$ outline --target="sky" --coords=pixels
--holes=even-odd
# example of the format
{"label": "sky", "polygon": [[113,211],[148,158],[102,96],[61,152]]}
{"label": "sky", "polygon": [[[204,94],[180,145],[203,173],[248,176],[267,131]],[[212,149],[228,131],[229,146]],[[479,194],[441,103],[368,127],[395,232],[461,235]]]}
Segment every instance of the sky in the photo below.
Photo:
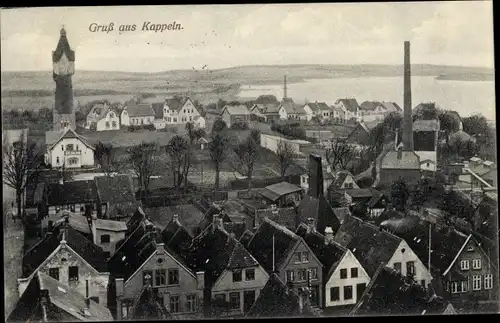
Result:
{"label": "sky", "polygon": [[[268,4],[177,6],[71,7],[43,8],[1,9],[1,69],[13,71],[39,71],[52,69],[51,53],[57,45],[60,29],[64,25],[70,45],[76,53],[76,68],[80,70],[98,70],[140,72],[157,72],[175,69],[207,68],[214,69],[245,65],[298,64],[402,64],[403,41],[410,40],[412,63],[494,67],[492,1],[446,2],[394,3],[293,4]],[[183,30],[158,32],[140,30],[146,21],[156,24],[180,23]],[[90,24],[108,25],[114,22],[114,30],[108,33],[89,31]],[[119,25],[136,25],[136,31],[118,32]]]}

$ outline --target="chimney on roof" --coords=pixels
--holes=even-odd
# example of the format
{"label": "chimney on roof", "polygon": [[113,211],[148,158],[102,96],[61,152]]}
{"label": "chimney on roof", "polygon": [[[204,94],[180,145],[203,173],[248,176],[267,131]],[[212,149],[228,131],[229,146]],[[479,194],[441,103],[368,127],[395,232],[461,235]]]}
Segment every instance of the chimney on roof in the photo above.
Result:
{"label": "chimney on roof", "polygon": [[212,232],[215,232],[216,228],[220,226],[221,226],[222,218],[221,220],[222,213],[220,214],[215,214],[213,215],[212,228]]}
{"label": "chimney on roof", "polygon": [[307,220],[307,233],[316,232],[316,228],[315,219],[311,217],[310,216]]}
{"label": "chimney on roof", "polygon": [[413,151],[413,139],[412,122],[413,124],[412,115],[412,110],[411,103],[412,105],[411,94],[411,73],[410,50],[410,42],[405,40],[404,45],[404,112],[403,135],[403,146],[405,151]]}
{"label": "chimney on roof", "polygon": [[309,190],[308,194],[313,197],[318,198],[323,192],[323,181],[322,162],[320,156],[311,154],[309,157],[309,173],[308,180]]}
{"label": "chimney on roof", "polygon": [[332,227],[327,226],[325,229],[325,244],[327,245],[332,243],[334,238],[333,231]]}
{"label": "chimney on roof", "polygon": [[178,224],[180,224],[179,219],[179,215],[178,214],[174,214],[173,217],[173,221],[177,223]]}
{"label": "chimney on roof", "polygon": [[277,208],[276,204],[272,204],[271,207],[271,212],[273,215],[277,215],[279,212],[278,208]]}
{"label": "chimney on roof", "polygon": [[146,221],[146,232],[154,232],[156,231],[156,227],[155,226],[151,221],[147,220]]}

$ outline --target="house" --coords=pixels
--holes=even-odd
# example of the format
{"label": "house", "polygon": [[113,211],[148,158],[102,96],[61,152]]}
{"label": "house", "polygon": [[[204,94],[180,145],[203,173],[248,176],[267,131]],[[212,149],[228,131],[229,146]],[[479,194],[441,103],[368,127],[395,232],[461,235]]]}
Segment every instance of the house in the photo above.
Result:
{"label": "house", "polygon": [[344,114],[344,123],[348,120],[355,119],[356,121],[360,119],[361,115],[361,109],[356,99],[352,98],[342,98],[344,99],[339,99],[335,102],[334,107],[342,110]]}
{"label": "house", "polygon": [[[325,170],[324,172],[323,170],[323,183],[324,193],[326,197],[327,195],[329,186],[335,181],[335,176],[331,171],[330,166],[327,166]],[[306,172],[300,176],[300,185],[306,194],[308,192],[309,188],[309,174]]]}
{"label": "house", "polygon": [[125,237],[127,230],[128,229],[125,222],[121,221],[108,220],[104,219],[98,219],[94,213],[91,218],[91,225],[92,231],[93,243],[103,249],[106,259],[108,259],[115,253],[117,246],[118,242],[123,241]]}
{"label": "house", "polygon": [[174,316],[185,313],[194,313],[199,312],[200,304],[203,298],[204,272],[195,272],[186,264],[185,260],[164,246],[160,234],[146,216],[142,209],[138,209],[131,222],[127,225],[129,232],[114,255],[108,262],[111,274],[114,278],[114,285],[116,292],[116,314],[117,320],[128,319],[137,299],[142,294],[145,287],[152,286],[159,302],[165,307],[170,314]]}
{"label": "house", "polygon": [[438,119],[428,120],[424,120],[418,119],[413,122],[413,135],[414,151],[420,158],[422,170],[432,172],[436,172],[437,162],[437,149],[440,130],[440,124]]}
{"label": "house", "polygon": [[206,119],[200,115],[201,116],[196,116],[194,119],[194,127],[197,129],[205,129],[206,127]]}
{"label": "house", "polygon": [[222,119],[226,124],[229,129],[235,124],[239,124],[240,123],[249,125],[248,124],[250,120],[250,113],[245,105],[239,105],[235,106],[227,105],[222,109]]}
{"label": "house", "polygon": [[373,136],[372,131],[380,122],[379,120],[367,121],[363,120],[354,128],[347,138],[347,142],[352,144],[356,144],[365,146],[369,145],[373,143]]}
{"label": "house", "polygon": [[345,123],[346,119],[346,114],[344,110],[341,107],[337,106],[333,105],[335,106],[331,106],[331,111],[330,116],[331,114],[331,120],[332,120],[337,124],[341,124]]}
{"label": "house", "polygon": [[143,103],[133,104],[135,103],[131,103],[126,105],[123,109],[121,113],[120,119],[121,124],[125,126],[140,126],[152,124],[154,123],[155,116],[155,112],[153,109],[151,104]]}
{"label": "house", "polygon": [[347,201],[348,205],[366,205],[373,197],[373,190],[375,190],[370,188],[368,189],[362,189],[360,188],[356,189],[352,188],[354,189],[347,189],[343,190],[344,194],[344,199]]}
{"label": "house", "polygon": [[400,179],[404,180],[409,184],[414,183],[421,178],[421,174],[420,157],[413,151],[403,151],[402,146],[396,151],[387,151],[380,160],[376,180],[379,186],[388,185]]}
{"label": "house", "polygon": [[95,148],[83,137],[70,128],[68,128],[63,132],[56,132],[52,131],[46,132],[45,143],[46,147],[45,158],[45,163],[54,167],[77,168],[95,165],[94,156]]}
{"label": "house", "polygon": [[113,318],[108,308],[86,295],[71,289],[65,284],[43,272],[37,272],[30,281],[17,302],[15,307],[6,320],[7,322],[38,321],[48,322],[75,321],[111,321]]}
{"label": "house", "polygon": [[323,277],[322,264],[302,238],[283,226],[277,224],[268,218],[264,218],[248,245],[248,250],[258,261],[270,276],[274,273],[278,275],[280,279],[290,285],[296,293],[300,293],[301,289],[310,285],[311,291],[311,305],[323,307]]}
{"label": "house", "polygon": [[266,203],[273,204],[277,205],[278,207],[293,206],[299,203],[302,197],[302,188],[298,186],[291,184],[287,182],[281,182],[279,183],[270,185],[261,190],[260,193]]}
{"label": "house", "polygon": [[205,271],[205,291],[204,302],[206,313],[213,313],[222,309],[225,316],[237,316],[247,313],[252,306],[269,279],[269,275],[256,259],[234,236],[225,230],[222,219],[217,215],[213,215],[213,222],[201,234],[194,238],[191,249],[193,253],[194,267]]}
{"label": "house", "polygon": [[370,278],[359,262],[351,251],[343,247],[334,241],[334,234],[331,227],[326,227],[324,235],[316,231],[312,223],[306,224],[302,223],[297,230],[297,234],[302,237],[323,265],[324,296],[325,296],[324,304],[325,308],[352,305],[356,304],[360,298],[370,280]]}
{"label": "house", "polygon": [[195,118],[196,119],[201,116],[200,112],[193,101],[188,97],[174,97],[167,100],[166,98],[163,109],[163,117],[165,120],[167,125],[176,124],[184,124],[188,122],[195,122]]}
{"label": "house", "polygon": [[375,219],[379,217],[386,209],[388,205],[389,201],[389,200],[385,194],[374,189],[372,189],[373,196],[372,197],[367,203],[368,215],[371,219]]}
{"label": "house", "polygon": [[353,176],[350,172],[345,170],[341,170],[341,171],[336,172],[334,176],[334,181],[328,186],[328,190],[333,191],[335,191],[347,189],[359,189],[359,187],[356,183]]}
{"label": "house", "polygon": [[190,235],[195,236],[200,233],[200,226],[205,218],[206,214],[193,204],[182,204],[178,205],[172,205],[167,207],[147,208],[145,210],[148,215],[149,220],[153,222],[157,228],[161,230],[165,229],[170,221],[171,221],[176,217],[189,233]]}
{"label": "house", "polygon": [[132,216],[139,205],[140,207],[140,202],[136,201],[134,185],[132,179],[129,175],[115,175],[111,176],[98,176],[94,178],[97,197],[97,217],[105,219],[117,219]]}
{"label": "house", "polygon": [[336,216],[331,206],[324,195],[324,184],[321,160],[320,156],[311,154],[309,157],[309,174],[308,178],[309,182],[309,190],[300,203],[297,209],[297,226],[302,222],[306,223],[311,218],[316,222],[318,231],[324,232],[326,226],[330,226],[335,230],[337,230],[339,226],[339,220]]}
{"label": "house", "polygon": [[59,281],[70,289],[95,300],[100,304],[106,306],[109,275],[106,264],[104,251],[82,235],[69,226],[66,218],[52,228],[52,231],[48,233],[45,237],[29,249],[24,255],[22,261],[22,273],[20,278],[18,278],[18,285],[19,295],[23,294],[30,282],[39,271]]}
{"label": "house", "polygon": [[94,105],[88,114],[86,118],[85,129],[96,130],[94,131],[116,130],[120,130],[120,119],[118,113],[106,102],[98,103]]}
{"label": "house", "polygon": [[282,280],[278,274],[273,273],[264,287],[254,304],[249,311],[247,315],[248,318],[257,317],[266,318],[289,317],[311,317],[316,316],[316,311],[312,308],[306,291],[301,290],[298,294],[296,290],[290,287]]}
{"label": "house", "polygon": [[292,101],[294,100],[288,98],[283,100],[278,110],[279,115],[281,120],[307,120],[307,115],[302,105],[296,104]]}
{"label": "house", "polygon": [[318,117],[320,121],[330,120],[331,116],[331,109],[326,103],[322,102],[317,102],[317,101],[313,103],[306,103],[303,107],[304,111],[305,109],[307,121],[309,121],[314,117]]}
{"label": "house", "polygon": [[271,103],[257,103],[252,106],[250,110],[250,113],[258,117],[263,118],[265,122],[270,123],[276,123],[280,120],[280,116],[278,111],[280,106],[278,102],[273,103],[269,102]]}
{"label": "house", "polygon": [[391,102],[366,101],[361,104],[360,108],[361,116],[360,121],[370,122],[377,121],[383,121],[388,114],[393,113],[399,113],[403,110],[395,103]]}
{"label": "house", "polygon": [[[474,301],[487,301],[496,297],[498,289],[498,274],[497,265],[483,249],[476,239],[471,235],[466,235],[456,230],[431,226],[431,271],[433,275],[433,287],[438,294],[451,300],[454,305]],[[414,217],[406,217],[399,220],[389,220],[384,223],[384,228],[405,239],[419,257],[428,257],[429,249],[429,223]]]}
{"label": "house", "polygon": [[380,265],[393,268],[399,272],[404,276],[411,276],[417,282],[426,288],[430,285],[431,277],[429,271],[415,252],[414,252],[406,241],[376,226],[363,221],[355,216],[346,217],[333,238],[336,242],[352,251],[370,277],[374,277],[377,270]]}
{"label": "house", "polygon": [[126,319],[131,321],[138,320],[164,320],[173,318],[167,310],[165,306],[163,306],[163,301],[162,297],[158,293],[156,288],[152,286],[152,282],[150,277],[148,277],[144,286],[138,298],[134,302],[134,303],[127,314]]}
{"label": "house", "polygon": [[294,231],[296,230],[298,223],[298,217],[297,212],[295,206],[286,208],[279,208],[273,204],[270,209],[258,210],[255,215],[255,220],[253,228],[258,228],[263,221],[266,217],[271,220],[277,224]]}
{"label": "house", "polygon": [[151,104],[155,114],[155,118],[153,122],[153,123],[156,129],[156,130],[165,129],[167,122],[164,117],[164,103],[162,102],[156,102]]}

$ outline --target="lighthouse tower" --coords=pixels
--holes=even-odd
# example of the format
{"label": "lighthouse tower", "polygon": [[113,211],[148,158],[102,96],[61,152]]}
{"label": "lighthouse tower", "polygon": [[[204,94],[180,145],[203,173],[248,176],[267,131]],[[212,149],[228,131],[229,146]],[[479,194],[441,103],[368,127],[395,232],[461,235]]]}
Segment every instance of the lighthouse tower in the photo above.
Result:
{"label": "lighthouse tower", "polygon": [[74,107],[72,80],[72,76],[75,70],[74,64],[75,60],[75,52],[71,50],[71,49],[66,36],[66,32],[63,27],[60,32],[60,37],[56,49],[52,52],[53,72],[53,79],[56,83],[55,98],[55,104],[53,114],[53,131],[61,131],[69,127],[75,130],[76,126]]}

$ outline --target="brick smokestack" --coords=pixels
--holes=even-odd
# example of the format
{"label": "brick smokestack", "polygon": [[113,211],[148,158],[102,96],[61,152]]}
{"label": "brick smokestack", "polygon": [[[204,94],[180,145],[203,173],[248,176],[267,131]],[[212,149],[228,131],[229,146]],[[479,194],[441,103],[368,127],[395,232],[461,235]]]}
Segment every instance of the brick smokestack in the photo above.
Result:
{"label": "brick smokestack", "polygon": [[318,198],[321,194],[322,195],[324,190],[323,185],[323,181],[322,162],[320,156],[311,154],[309,157],[309,179],[308,177],[309,185],[309,190],[308,194],[312,197]]}
{"label": "brick smokestack", "polygon": [[410,51],[410,42],[405,40],[404,45],[404,112],[403,135],[403,146],[405,151],[411,151],[414,149],[413,144],[412,118],[411,85],[411,74]]}

